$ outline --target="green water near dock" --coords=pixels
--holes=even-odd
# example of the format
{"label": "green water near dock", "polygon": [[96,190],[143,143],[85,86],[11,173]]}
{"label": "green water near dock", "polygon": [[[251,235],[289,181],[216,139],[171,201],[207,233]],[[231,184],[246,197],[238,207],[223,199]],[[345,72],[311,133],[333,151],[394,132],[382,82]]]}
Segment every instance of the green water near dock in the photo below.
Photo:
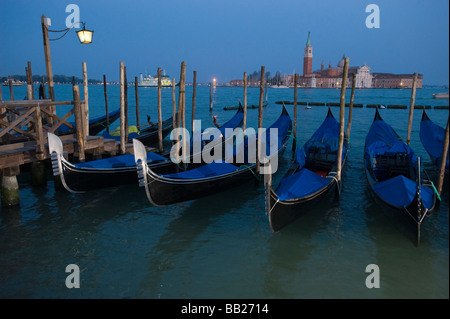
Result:
{"label": "green water near dock", "polygon": [[[146,197],[145,190],[136,184],[103,189],[81,194],[72,194],[64,190],[55,189],[50,170],[46,187],[32,187],[30,174],[23,171],[19,178],[20,207],[0,208],[0,298],[303,298],[449,298],[449,231],[448,178],[445,182],[441,206],[423,224],[422,241],[418,247],[394,225],[370,194],[363,166],[364,141],[376,110],[364,107],[354,109],[348,159],[343,171],[343,188],[338,201],[332,195],[314,207],[295,222],[276,234],[271,233],[264,207],[264,188],[252,180],[233,189],[197,200],[164,207],[152,207]],[[232,117],[235,111],[224,111],[223,107],[237,104],[243,93],[243,88],[216,87],[214,93],[214,109],[209,113],[209,87],[198,86],[195,118],[201,119],[203,128],[212,126],[212,115],[217,115],[219,124]],[[411,90],[402,90],[356,89],[355,103],[393,105],[409,105]],[[310,109],[298,106],[298,145],[303,145],[327,115],[327,106],[314,106]],[[282,107],[274,101],[293,100],[293,89],[268,89],[268,105],[264,110],[263,126],[269,126],[279,115]],[[437,173],[419,139],[419,127],[422,110],[415,110],[410,145],[423,160],[425,168],[435,180]],[[149,114],[154,122],[157,118],[157,89],[139,87],[140,121]],[[299,101],[339,102],[340,89],[298,89]],[[380,115],[406,140],[408,110],[383,109]],[[91,118],[104,114],[103,86],[91,85],[89,89],[89,104]],[[449,100],[434,100],[430,94],[447,91],[442,88],[423,88],[416,92],[416,105],[448,105]],[[80,289],[68,289],[65,284],[67,264],[77,264],[80,269]],[[380,288],[367,288],[365,283],[368,275],[365,271],[368,264],[377,264],[380,270]],[[274,176],[274,184],[278,183],[292,159],[292,140],[279,162],[279,170]],[[163,119],[169,118],[172,112],[171,89],[162,89]],[[427,113],[431,120],[445,128],[449,111],[429,109]],[[119,108],[119,86],[108,86],[109,111]],[[56,85],[56,100],[72,100],[71,85]],[[186,122],[190,128],[192,87],[186,86]],[[129,92],[129,124],[135,124],[134,91],[133,87]],[[248,104],[258,104],[259,88],[248,88]],[[248,110],[248,126],[257,127],[257,109]],[[16,97],[25,96],[26,88],[14,88]],[[339,107],[332,107],[333,114],[338,118]],[[287,109],[293,119],[293,106],[289,105]],[[9,90],[3,90],[4,100],[8,99]],[[347,103],[351,93],[347,89]]]}

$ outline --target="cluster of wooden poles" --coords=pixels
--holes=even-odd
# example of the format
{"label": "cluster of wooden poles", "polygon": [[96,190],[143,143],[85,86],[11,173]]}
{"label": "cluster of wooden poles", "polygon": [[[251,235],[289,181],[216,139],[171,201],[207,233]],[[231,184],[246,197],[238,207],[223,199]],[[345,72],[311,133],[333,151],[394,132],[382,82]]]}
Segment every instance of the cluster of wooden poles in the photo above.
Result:
{"label": "cluster of wooden poles", "polygon": [[[80,100],[79,88],[73,78],[73,101],[75,112],[76,123],[82,123],[80,128],[77,124],[76,136],[79,153],[79,161],[85,161],[84,144],[89,133],[89,115],[87,70],[86,63],[82,62],[83,76],[84,102]],[[172,119],[174,128],[181,128],[181,134],[175,134],[177,139],[172,142],[177,144],[181,135],[183,148],[187,147],[187,140],[185,134],[186,125],[185,98],[185,86],[186,64],[183,60],[181,64],[178,98],[178,110],[176,102],[175,78],[172,82],[172,103],[173,115]],[[349,58],[346,58],[344,68],[340,99],[340,112],[339,117],[340,129],[338,149],[338,154],[342,154],[344,137],[350,138],[355,87],[356,80],[353,78],[349,109],[349,117],[347,125],[346,134],[344,134],[345,124],[345,95],[348,72]],[[128,129],[128,99],[127,94],[128,88],[127,83],[126,68],[123,62],[120,63],[120,154],[127,153]],[[157,100],[158,120],[158,151],[163,152],[161,99],[161,68],[158,68],[158,96]],[[296,73],[294,77],[293,132],[293,149],[295,152],[297,141],[297,121],[298,87],[299,77]],[[261,66],[260,90],[258,110],[258,129],[262,129],[263,115],[263,102],[265,82],[264,76],[265,67]],[[412,91],[409,110],[408,129],[406,144],[410,143],[412,120],[413,116],[417,78],[417,73],[414,73]],[[30,61],[26,67],[27,81],[27,89],[28,99],[34,100],[34,95]],[[247,119],[247,73],[244,71],[244,88],[243,105],[244,111],[243,128],[245,132]],[[191,129],[194,130],[196,95],[196,80],[197,72],[193,70],[192,121]],[[135,76],[136,118],[136,125],[140,127],[139,109],[138,78]],[[439,194],[442,190],[446,160],[442,160],[437,187]],[[103,79],[106,113],[108,118],[108,101],[106,85],[106,76],[103,74]],[[336,179],[341,180],[342,157],[338,155],[337,172]],[[443,154],[448,152],[448,132],[449,128],[447,123]],[[257,142],[257,154],[256,169],[258,173],[260,169],[259,152],[260,146]],[[210,85],[210,111],[212,111],[212,85]],[[49,94],[54,102],[54,93],[49,84]],[[10,89],[11,99],[14,99],[11,82]],[[186,169],[186,161],[182,159],[183,169]],[[43,77],[42,82],[44,86],[44,99],[45,97],[45,82]],[[107,117],[107,130],[109,130],[109,121]]]}

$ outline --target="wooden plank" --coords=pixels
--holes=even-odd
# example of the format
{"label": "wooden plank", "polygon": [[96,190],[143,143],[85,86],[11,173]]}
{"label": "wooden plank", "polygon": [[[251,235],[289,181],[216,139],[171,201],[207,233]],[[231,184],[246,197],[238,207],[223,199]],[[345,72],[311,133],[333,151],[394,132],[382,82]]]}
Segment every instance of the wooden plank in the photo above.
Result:
{"label": "wooden plank", "polygon": [[69,105],[73,105],[73,101],[52,101],[48,99],[44,100],[24,100],[4,101],[0,102],[0,107],[5,107],[7,106],[11,108],[20,107],[25,107],[38,106],[36,105],[43,106],[52,106]]}
{"label": "wooden plank", "polygon": [[[32,134],[19,128],[20,127],[15,127],[10,129],[13,130],[20,134],[21,134],[29,138],[35,139],[35,136]],[[26,120],[20,123],[22,127],[26,125],[34,119],[32,117],[28,117]],[[0,120],[0,124],[2,124],[7,123],[4,121]],[[4,135],[6,136],[6,134],[10,131],[5,131]],[[19,136],[15,136],[14,138],[22,138]],[[11,138],[13,138],[14,137],[8,136]]]}
{"label": "wooden plank", "polygon": [[70,123],[65,121],[73,114],[74,114],[74,108],[73,108],[62,118],[59,117],[53,114],[48,110],[43,108],[41,108],[41,111],[44,113],[57,120],[58,122],[54,125],[50,127],[49,127],[48,131],[52,133],[54,133],[60,126],[64,124],[69,127],[69,128],[74,129],[74,126]]}
{"label": "wooden plank", "polygon": [[[17,129],[15,127],[19,124],[27,117],[34,112],[34,108],[30,108],[28,111],[23,114],[13,121],[6,127],[1,131],[0,132],[0,138],[11,130],[13,130],[17,131]],[[4,122],[2,121],[3,123],[1,124],[4,124]],[[22,130],[21,132],[23,132]]]}

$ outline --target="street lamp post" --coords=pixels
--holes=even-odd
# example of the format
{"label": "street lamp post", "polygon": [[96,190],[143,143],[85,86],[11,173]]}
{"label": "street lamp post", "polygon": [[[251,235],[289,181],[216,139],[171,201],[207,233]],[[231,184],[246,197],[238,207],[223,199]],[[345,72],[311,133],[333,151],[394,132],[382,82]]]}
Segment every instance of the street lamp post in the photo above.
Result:
{"label": "street lamp post", "polygon": [[42,30],[43,36],[44,52],[46,67],[48,86],[49,98],[53,101],[55,101],[54,90],[54,86],[52,68],[50,52],[49,40],[48,31],[48,26],[51,25],[50,19],[45,17],[45,15],[42,15],[41,18]]}
{"label": "street lamp post", "polygon": [[49,42],[51,40],[57,40],[65,36],[72,26],[79,23],[83,23],[83,30],[77,31],[77,35],[80,41],[80,43],[87,44],[91,43],[93,38],[93,31],[85,29],[85,24],[80,21],[75,22],[68,28],[64,30],[56,31],[49,30],[55,32],[65,32],[60,38],[56,39],[49,39],[48,28],[51,24],[51,20],[43,15],[42,14],[41,19],[42,31],[43,35],[44,53],[46,65],[46,69],[48,85],[49,96],[52,101],[55,101],[54,88],[53,76]]}

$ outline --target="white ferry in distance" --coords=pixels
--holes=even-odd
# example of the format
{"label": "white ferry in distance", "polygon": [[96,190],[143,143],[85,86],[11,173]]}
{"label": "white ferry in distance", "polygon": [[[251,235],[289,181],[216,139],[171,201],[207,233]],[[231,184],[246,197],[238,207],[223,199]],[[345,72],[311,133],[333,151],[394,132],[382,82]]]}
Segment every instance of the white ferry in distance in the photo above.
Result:
{"label": "white ferry in distance", "polygon": [[[153,77],[149,74],[145,76],[144,77],[142,73],[140,75],[140,79],[138,85],[138,87],[158,87],[158,78],[157,76]],[[164,87],[172,87],[172,81],[169,76],[164,74],[165,75],[161,75],[161,86]]]}

